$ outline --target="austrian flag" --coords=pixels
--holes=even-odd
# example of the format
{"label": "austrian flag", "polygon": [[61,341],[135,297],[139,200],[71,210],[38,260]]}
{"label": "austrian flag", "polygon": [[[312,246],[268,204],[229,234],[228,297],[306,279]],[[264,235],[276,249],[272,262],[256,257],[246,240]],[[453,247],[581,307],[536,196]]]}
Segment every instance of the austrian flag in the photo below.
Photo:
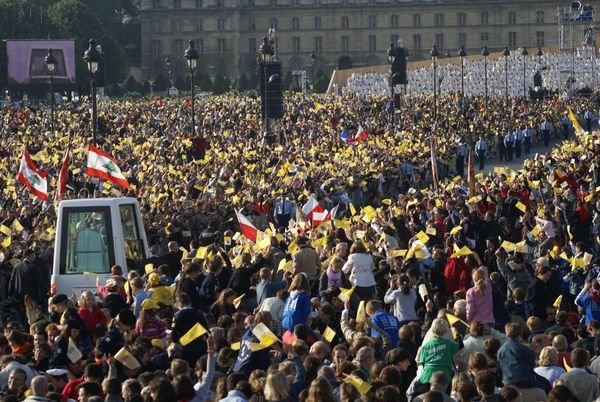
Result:
{"label": "austrian flag", "polygon": [[129,188],[130,185],[117,164],[115,159],[107,153],[97,148],[92,145],[88,145],[87,175],[96,177],[113,183],[125,188]]}
{"label": "austrian flag", "polygon": [[39,172],[30,157],[25,146],[21,160],[19,171],[17,177],[17,181],[21,183],[29,189],[36,196],[44,201],[48,201],[47,182],[46,175],[47,177],[48,172]]}

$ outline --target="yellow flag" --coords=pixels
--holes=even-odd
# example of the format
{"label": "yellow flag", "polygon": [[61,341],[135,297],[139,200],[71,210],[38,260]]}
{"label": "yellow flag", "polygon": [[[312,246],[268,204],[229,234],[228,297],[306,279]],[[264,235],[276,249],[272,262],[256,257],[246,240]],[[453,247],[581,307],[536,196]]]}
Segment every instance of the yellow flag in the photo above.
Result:
{"label": "yellow flag", "polygon": [[451,326],[458,322],[464,324],[465,326],[469,326],[468,325],[466,322],[455,315],[450,313],[446,313],[446,318]]}
{"label": "yellow flag", "polygon": [[456,251],[452,254],[450,258],[456,258],[473,254],[472,250],[471,250],[465,245],[457,251]]}
{"label": "yellow flag", "polygon": [[196,323],[188,332],[179,339],[179,343],[183,346],[187,345],[199,337],[200,337],[206,333],[207,333],[206,329],[199,323]]}
{"label": "yellow flag", "polygon": [[388,205],[388,206],[392,204],[392,200],[390,199],[385,199],[381,201],[383,204]]}
{"label": "yellow flag", "polygon": [[408,250],[404,249],[400,249],[402,250],[392,250],[390,254],[392,258],[400,257],[404,257],[406,254]]}
{"label": "yellow flag", "polygon": [[361,300],[357,309],[356,320],[358,322],[362,322],[366,319],[365,302],[364,300]]}
{"label": "yellow flag", "polygon": [[68,342],[67,356],[72,363],[75,363],[80,360],[83,356],[83,355],[71,337]]}
{"label": "yellow flag", "polygon": [[197,250],[196,254],[196,258],[202,259],[206,259],[208,251],[208,247],[204,247],[199,247]]}
{"label": "yellow flag", "polygon": [[437,232],[436,233],[436,228],[432,227],[427,227],[426,230],[426,234],[429,235],[435,236]]}
{"label": "yellow flag", "polygon": [[2,248],[6,248],[10,247],[12,240],[13,239],[9,236],[5,238],[5,239],[0,245]]}
{"label": "yellow flag", "polygon": [[355,287],[350,288],[352,289],[341,288],[340,286],[340,293],[338,297],[340,300],[344,302],[349,301],[350,298],[355,288]]}
{"label": "yellow flag", "polygon": [[314,108],[317,112],[318,111],[323,108],[323,104],[316,102],[312,103],[314,104]]}
{"label": "yellow flag", "polygon": [[245,296],[245,294],[243,294],[233,300],[233,305],[234,305],[236,309],[238,309],[240,305],[242,300]]}
{"label": "yellow flag", "polygon": [[501,247],[505,249],[506,252],[514,251],[516,249],[516,245],[513,243],[505,240],[501,245]]}
{"label": "yellow flag", "polygon": [[526,205],[519,201],[515,204],[516,208],[520,210],[521,212],[525,213],[526,211]]}
{"label": "yellow flag", "polygon": [[565,369],[568,373],[571,369],[571,368],[567,363],[566,359],[563,355],[563,364],[565,368]]}
{"label": "yellow flag", "polygon": [[145,273],[148,274],[152,273],[154,270],[154,265],[151,263],[147,263],[149,264],[145,264],[144,269],[145,269]]}
{"label": "yellow flag", "polygon": [[365,394],[370,390],[372,386],[370,384],[355,376],[348,376],[342,380],[345,381],[343,382],[353,385],[361,394]]}
{"label": "yellow flag", "polygon": [[240,342],[235,342],[230,345],[230,348],[235,351],[236,351],[240,350],[240,346],[241,346]]}
{"label": "yellow flag", "polygon": [[426,244],[429,240],[430,239],[429,236],[422,231],[420,231],[416,236],[418,240],[419,240],[423,243]]}
{"label": "yellow flag", "polygon": [[569,119],[572,123],[575,130],[575,133],[578,135],[582,133],[584,131],[579,122],[577,118],[570,107],[568,106],[567,105]]}
{"label": "yellow flag", "polygon": [[281,260],[278,266],[278,271],[286,270],[291,272],[293,267],[293,262],[284,258],[284,259]]}
{"label": "yellow flag", "polygon": [[12,230],[6,226],[4,225],[0,225],[0,232],[6,235],[7,236],[11,236],[12,234]]}
{"label": "yellow flag", "polygon": [[530,233],[531,233],[533,237],[537,238],[540,232],[540,230],[539,226],[536,225],[531,231]]}
{"label": "yellow flag", "polygon": [[334,223],[337,228],[346,229],[344,230],[350,229],[351,225],[351,222],[348,220],[335,219],[334,222]]}
{"label": "yellow flag", "polygon": [[331,328],[328,326],[327,326],[323,334],[323,338],[328,342],[331,343],[334,338],[336,334],[336,331]]}
{"label": "yellow flag", "polygon": [[553,304],[553,307],[557,308],[561,308],[560,307],[562,300],[562,295],[559,295],[556,299]]}
{"label": "yellow flag", "polygon": [[353,204],[354,203],[349,203],[350,213],[351,211],[351,216],[357,215],[356,214],[356,210]]}
{"label": "yellow flag", "polygon": [[131,370],[137,370],[140,366],[140,365],[137,359],[128,351],[124,348],[121,348],[115,355],[115,359],[120,362],[126,367]]}
{"label": "yellow flag", "polygon": [[23,227],[17,219],[15,219],[12,224],[11,226],[14,231],[19,232],[23,231],[24,229]]}
{"label": "yellow flag", "polygon": [[450,234],[453,235],[461,231],[462,230],[462,226],[458,225],[460,226],[456,226],[451,229]]}

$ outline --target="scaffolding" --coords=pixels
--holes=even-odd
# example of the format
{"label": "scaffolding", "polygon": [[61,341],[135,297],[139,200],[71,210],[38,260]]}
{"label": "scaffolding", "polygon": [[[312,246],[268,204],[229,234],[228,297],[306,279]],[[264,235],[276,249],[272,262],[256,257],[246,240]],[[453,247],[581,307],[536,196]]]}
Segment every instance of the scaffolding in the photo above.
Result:
{"label": "scaffolding", "polygon": [[[596,62],[595,39],[595,12],[590,4],[583,4],[579,1],[573,1],[569,7],[558,7],[557,11],[558,17],[560,65],[560,79],[563,84],[563,90],[569,96],[574,95],[577,89],[576,80],[584,74],[589,74],[592,78],[591,83],[593,92],[597,88],[595,67]],[[576,58],[591,61],[588,63],[576,63]]]}

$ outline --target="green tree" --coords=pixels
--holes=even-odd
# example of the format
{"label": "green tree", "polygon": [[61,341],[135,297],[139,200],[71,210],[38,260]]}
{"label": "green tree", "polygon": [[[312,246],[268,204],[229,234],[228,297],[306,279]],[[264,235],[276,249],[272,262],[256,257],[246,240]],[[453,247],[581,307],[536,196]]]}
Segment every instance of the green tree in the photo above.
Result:
{"label": "green tree", "polygon": [[245,73],[242,73],[237,82],[236,89],[241,92],[245,91],[249,89],[249,82],[247,77]]}
{"label": "green tree", "polygon": [[213,83],[209,75],[207,74],[205,74],[202,79],[201,86],[202,91],[211,92],[213,89]]}
{"label": "green tree", "polygon": [[213,93],[216,94],[221,94],[227,91],[226,84],[224,76],[220,73],[217,73],[217,74],[214,79],[213,84]]}
{"label": "green tree", "polygon": [[125,91],[128,92],[134,92],[139,90],[139,84],[133,76],[129,76],[125,84]]}
{"label": "green tree", "polygon": [[293,79],[292,74],[290,70],[289,71],[288,69],[284,75],[282,82],[282,88],[290,88],[291,83],[292,85]]}
{"label": "green tree", "polygon": [[167,78],[160,74],[156,77],[155,82],[155,90],[158,91],[165,91],[167,90],[169,86],[169,82]]}

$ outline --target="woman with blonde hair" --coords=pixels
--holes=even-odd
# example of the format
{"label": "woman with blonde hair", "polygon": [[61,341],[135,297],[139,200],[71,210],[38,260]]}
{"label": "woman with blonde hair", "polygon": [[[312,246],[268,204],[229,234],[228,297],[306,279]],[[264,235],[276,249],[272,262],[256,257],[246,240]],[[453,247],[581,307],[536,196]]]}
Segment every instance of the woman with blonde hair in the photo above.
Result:
{"label": "woman with blonde hair", "polygon": [[334,395],[332,387],[328,380],[322,377],[316,377],[311,383],[308,392],[308,397],[305,402],[338,402]]}
{"label": "woman with blonde hair", "polygon": [[310,294],[310,286],[307,277],[303,274],[296,274],[292,280],[289,289],[290,294],[285,303],[283,314],[282,326],[284,330],[292,332],[297,324],[302,324],[306,326],[308,317],[311,311]]}
{"label": "woman with blonde hair", "polygon": [[373,272],[374,268],[374,264],[372,255],[368,253],[365,246],[362,241],[357,241],[350,247],[350,254],[346,262],[342,268],[342,271],[349,276],[350,281],[355,288],[354,293],[362,300],[369,300],[375,296],[376,292],[376,282]]}
{"label": "woman with blonde hair", "polygon": [[268,374],[266,380],[264,387],[264,391],[265,401],[267,402],[286,401],[290,401],[289,390],[289,383],[287,378],[285,374],[281,371],[275,371]]}
{"label": "woman with blonde hair", "polygon": [[79,305],[78,314],[83,321],[88,334],[93,335],[96,327],[99,326],[107,326],[107,318],[101,308],[97,305],[95,297],[91,291],[83,291],[78,303]]}
{"label": "woman with blonde hair", "polygon": [[565,369],[557,365],[558,359],[558,350],[551,346],[545,346],[541,351],[538,360],[539,366],[534,369],[535,373],[544,378],[552,385],[560,376],[566,372]]}
{"label": "woman with blonde hair", "polygon": [[493,328],[495,323],[493,312],[493,299],[491,282],[488,277],[487,268],[482,267],[474,271],[472,275],[474,286],[468,289],[466,293],[467,309],[467,321],[470,322],[477,320],[489,325],[489,326]]}

